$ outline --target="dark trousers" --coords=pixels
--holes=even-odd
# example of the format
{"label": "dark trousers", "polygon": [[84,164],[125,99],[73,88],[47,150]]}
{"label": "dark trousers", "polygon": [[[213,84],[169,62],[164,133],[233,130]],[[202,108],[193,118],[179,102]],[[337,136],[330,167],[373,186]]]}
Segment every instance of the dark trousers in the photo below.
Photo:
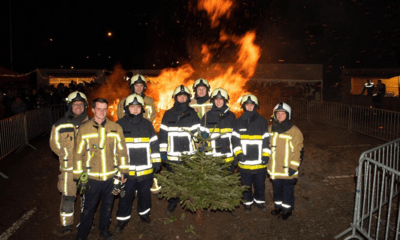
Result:
{"label": "dark trousers", "polygon": [[[168,200],[169,204],[175,204],[175,205],[179,203],[180,201],[180,199],[178,198],[171,198]],[[173,172],[172,168],[171,168],[170,164],[166,164],[167,171],[172,172]]]}
{"label": "dark trousers", "polygon": [[296,184],[297,180],[298,179],[274,179],[276,180],[272,180],[274,193],[273,195],[273,199],[275,204],[275,208],[278,209],[282,209],[285,211],[290,211],[294,209],[294,200],[295,202],[294,193],[294,185]]}
{"label": "dark trousers", "polygon": [[111,215],[114,199],[114,195],[112,195],[113,184],[113,180],[112,178],[105,181],[100,181],[89,179],[90,188],[87,193],[83,195],[82,199],[83,203],[83,207],[81,213],[80,222],[78,226],[78,235],[84,239],[85,239],[89,233],[92,226],[95,211],[100,199],[101,199],[100,211],[99,222],[99,230],[107,230],[110,224],[111,220]]}
{"label": "dark trousers", "polygon": [[118,209],[116,214],[118,222],[127,222],[131,217],[132,207],[135,194],[137,189],[138,194],[138,198],[137,211],[140,216],[150,215],[151,203],[151,193],[150,189],[153,183],[153,177],[145,180],[141,181],[130,179],[125,183],[126,192],[124,197],[119,199]]}
{"label": "dark trousers", "polygon": [[[245,201],[245,205],[250,207],[253,203],[253,199],[256,204],[261,204],[259,205],[265,204],[265,186],[266,172],[256,173],[257,174],[246,173],[241,171],[240,173],[241,177],[241,181],[242,185],[245,185],[249,187],[248,190],[244,191],[243,194],[243,198]],[[254,184],[254,196],[252,192],[252,187]]]}

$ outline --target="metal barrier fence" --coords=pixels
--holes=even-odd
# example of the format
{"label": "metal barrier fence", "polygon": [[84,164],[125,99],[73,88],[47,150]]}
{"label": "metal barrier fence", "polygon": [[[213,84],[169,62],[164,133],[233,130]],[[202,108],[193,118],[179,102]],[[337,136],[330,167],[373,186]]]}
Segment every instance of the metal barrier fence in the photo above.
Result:
{"label": "metal barrier fence", "polygon": [[335,237],[337,239],[341,238],[349,234],[345,239],[399,239],[400,209],[399,193],[400,189],[400,178],[399,147],[400,139],[398,139],[367,151],[361,154],[359,165],[356,170],[357,174],[357,183],[353,221],[350,225],[351,227]]}
{"label": "metal barrier fence", "polygon": [[60,119],[65,116],[65,112],[68,110],[68,106],[65,104],[57,104],[59,105],[55,105],[51,106],[49,114],[49,119],[50,129],[52,125]]}
{"label": "metal barrier fence", "polygon": [[19,114],[14,116],[0,121],[0,160],[15,150],[26,142],[25,129],[24,131],[25,121],[25,114]]}

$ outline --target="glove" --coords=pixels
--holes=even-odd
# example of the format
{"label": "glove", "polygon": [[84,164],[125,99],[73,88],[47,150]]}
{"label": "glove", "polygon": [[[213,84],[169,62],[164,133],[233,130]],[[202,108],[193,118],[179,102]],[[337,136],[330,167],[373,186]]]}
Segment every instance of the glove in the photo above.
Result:
{"label": "glove", "polygon": [[202,138],[205,139],[206,139],[210,136],[209,135],[207,132],[203,132],[202,134]]}
{"label": "glove", "polygon": [[77,189],[79,189],[80,194],[86,194],[90,188],[90,186],[88,180],[88,176],[87,172],[83,172],[79,177],[77,185]]}
{"label": "glove", "polygon": [[297,171],[293,170],[294,169],[289,168],[289,177],[294,175]]}
{"label": "glove", "polygon": [[111,194],[115,195],[119,195],[121,192],[123,187],[124,188],[126,187],[121,185],[125,185],[126,184],[122,184],[121,179],[121,177],[118,177],[116,174],[114,177],[114,186],[112,191]]}
{"label": "glove", "polygon": [[162,163],[163,162],[167,162],[168,160],[168,158],[166,154],[161,154]]}
{"label": "glove", "polygon": [[264,156],[262,156],[261,162],[262,160],[261,164],[263,165],[267,165],[269,161],[270,157]]}
{"label": "glove", "polygon": [[157,166],[157,165],[153,167],[153,173],[158,173],[160,169],[160,166]]}

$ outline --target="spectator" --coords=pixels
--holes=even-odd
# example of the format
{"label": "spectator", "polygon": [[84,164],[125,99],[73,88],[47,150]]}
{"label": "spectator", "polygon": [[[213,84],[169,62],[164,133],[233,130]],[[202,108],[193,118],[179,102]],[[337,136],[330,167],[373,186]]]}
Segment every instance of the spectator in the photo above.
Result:
{"label": "spectator", "polygon": [[12,101],[11,109],[13,114],[16,115],[20,113],[25,113],[27,111],[27,107],[20,96],[17,96],[13,102]]}

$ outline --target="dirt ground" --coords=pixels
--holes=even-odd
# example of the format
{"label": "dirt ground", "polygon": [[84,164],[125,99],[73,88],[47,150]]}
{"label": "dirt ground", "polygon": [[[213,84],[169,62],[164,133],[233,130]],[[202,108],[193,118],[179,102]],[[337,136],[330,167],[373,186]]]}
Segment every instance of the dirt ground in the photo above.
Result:
{"label": "dirt ground", "polygon": [[[279,220],[270,214],[273,207],[272,196],[273,192],[272,185],[268,178],[266,182],[266,200],[267,212],[262,212],[254,207],[250,215],[245,215],[243,206],[238,207],[233,214],[228,212],[214,212],[204,211],[202,225],[195,224],[195,215],[178,207],[174,214],[175,218],[168,218],[164,215],[168,202],[153,195],[152,202],[152,213],[151,217],[154,222],[154,226],[148,226],[141,222],[136,210],[137,199],[135,199],[130,223],[122,234],[116,235],[114,239],[264,239],[332,239],[336,235],[348,228],[353,216],[355,184],[355,170],[360,154],[364,151],[382,144],[382,141],[355,133],[343,136],[345,130],[318,123],[311,123],[295,119],[294,123],[302,129],[305,139],[305,156],[300,169],[300,177],[295,189],[296,200],[292,218],[286,221]],[[76,227],[71,235],[63,236],[59,235],[61,227],[59,217],[60,194],[57,190],[58,162],[57,158],[51,151],[48,144],[48,134],[32,141],[36,151],[28,147],[18,153],[14,153],[0,161],[0,172],[9,177],[8,180],[0,176],[0,236],[25,214],[30,211],[34,211],[30,218],[23,223],[8,239],[74,239],[76,232]],[[114,230],[116,223],[115,213],[117,209],[118,199],[115,200],[110,231]],[[75,223],[79,224],[79,212],[80,198],[75,205]],[[93,227],[88,239],[98,239],[98,229]],[[97,225],[98,218],[96,214],[94,223]]]}

